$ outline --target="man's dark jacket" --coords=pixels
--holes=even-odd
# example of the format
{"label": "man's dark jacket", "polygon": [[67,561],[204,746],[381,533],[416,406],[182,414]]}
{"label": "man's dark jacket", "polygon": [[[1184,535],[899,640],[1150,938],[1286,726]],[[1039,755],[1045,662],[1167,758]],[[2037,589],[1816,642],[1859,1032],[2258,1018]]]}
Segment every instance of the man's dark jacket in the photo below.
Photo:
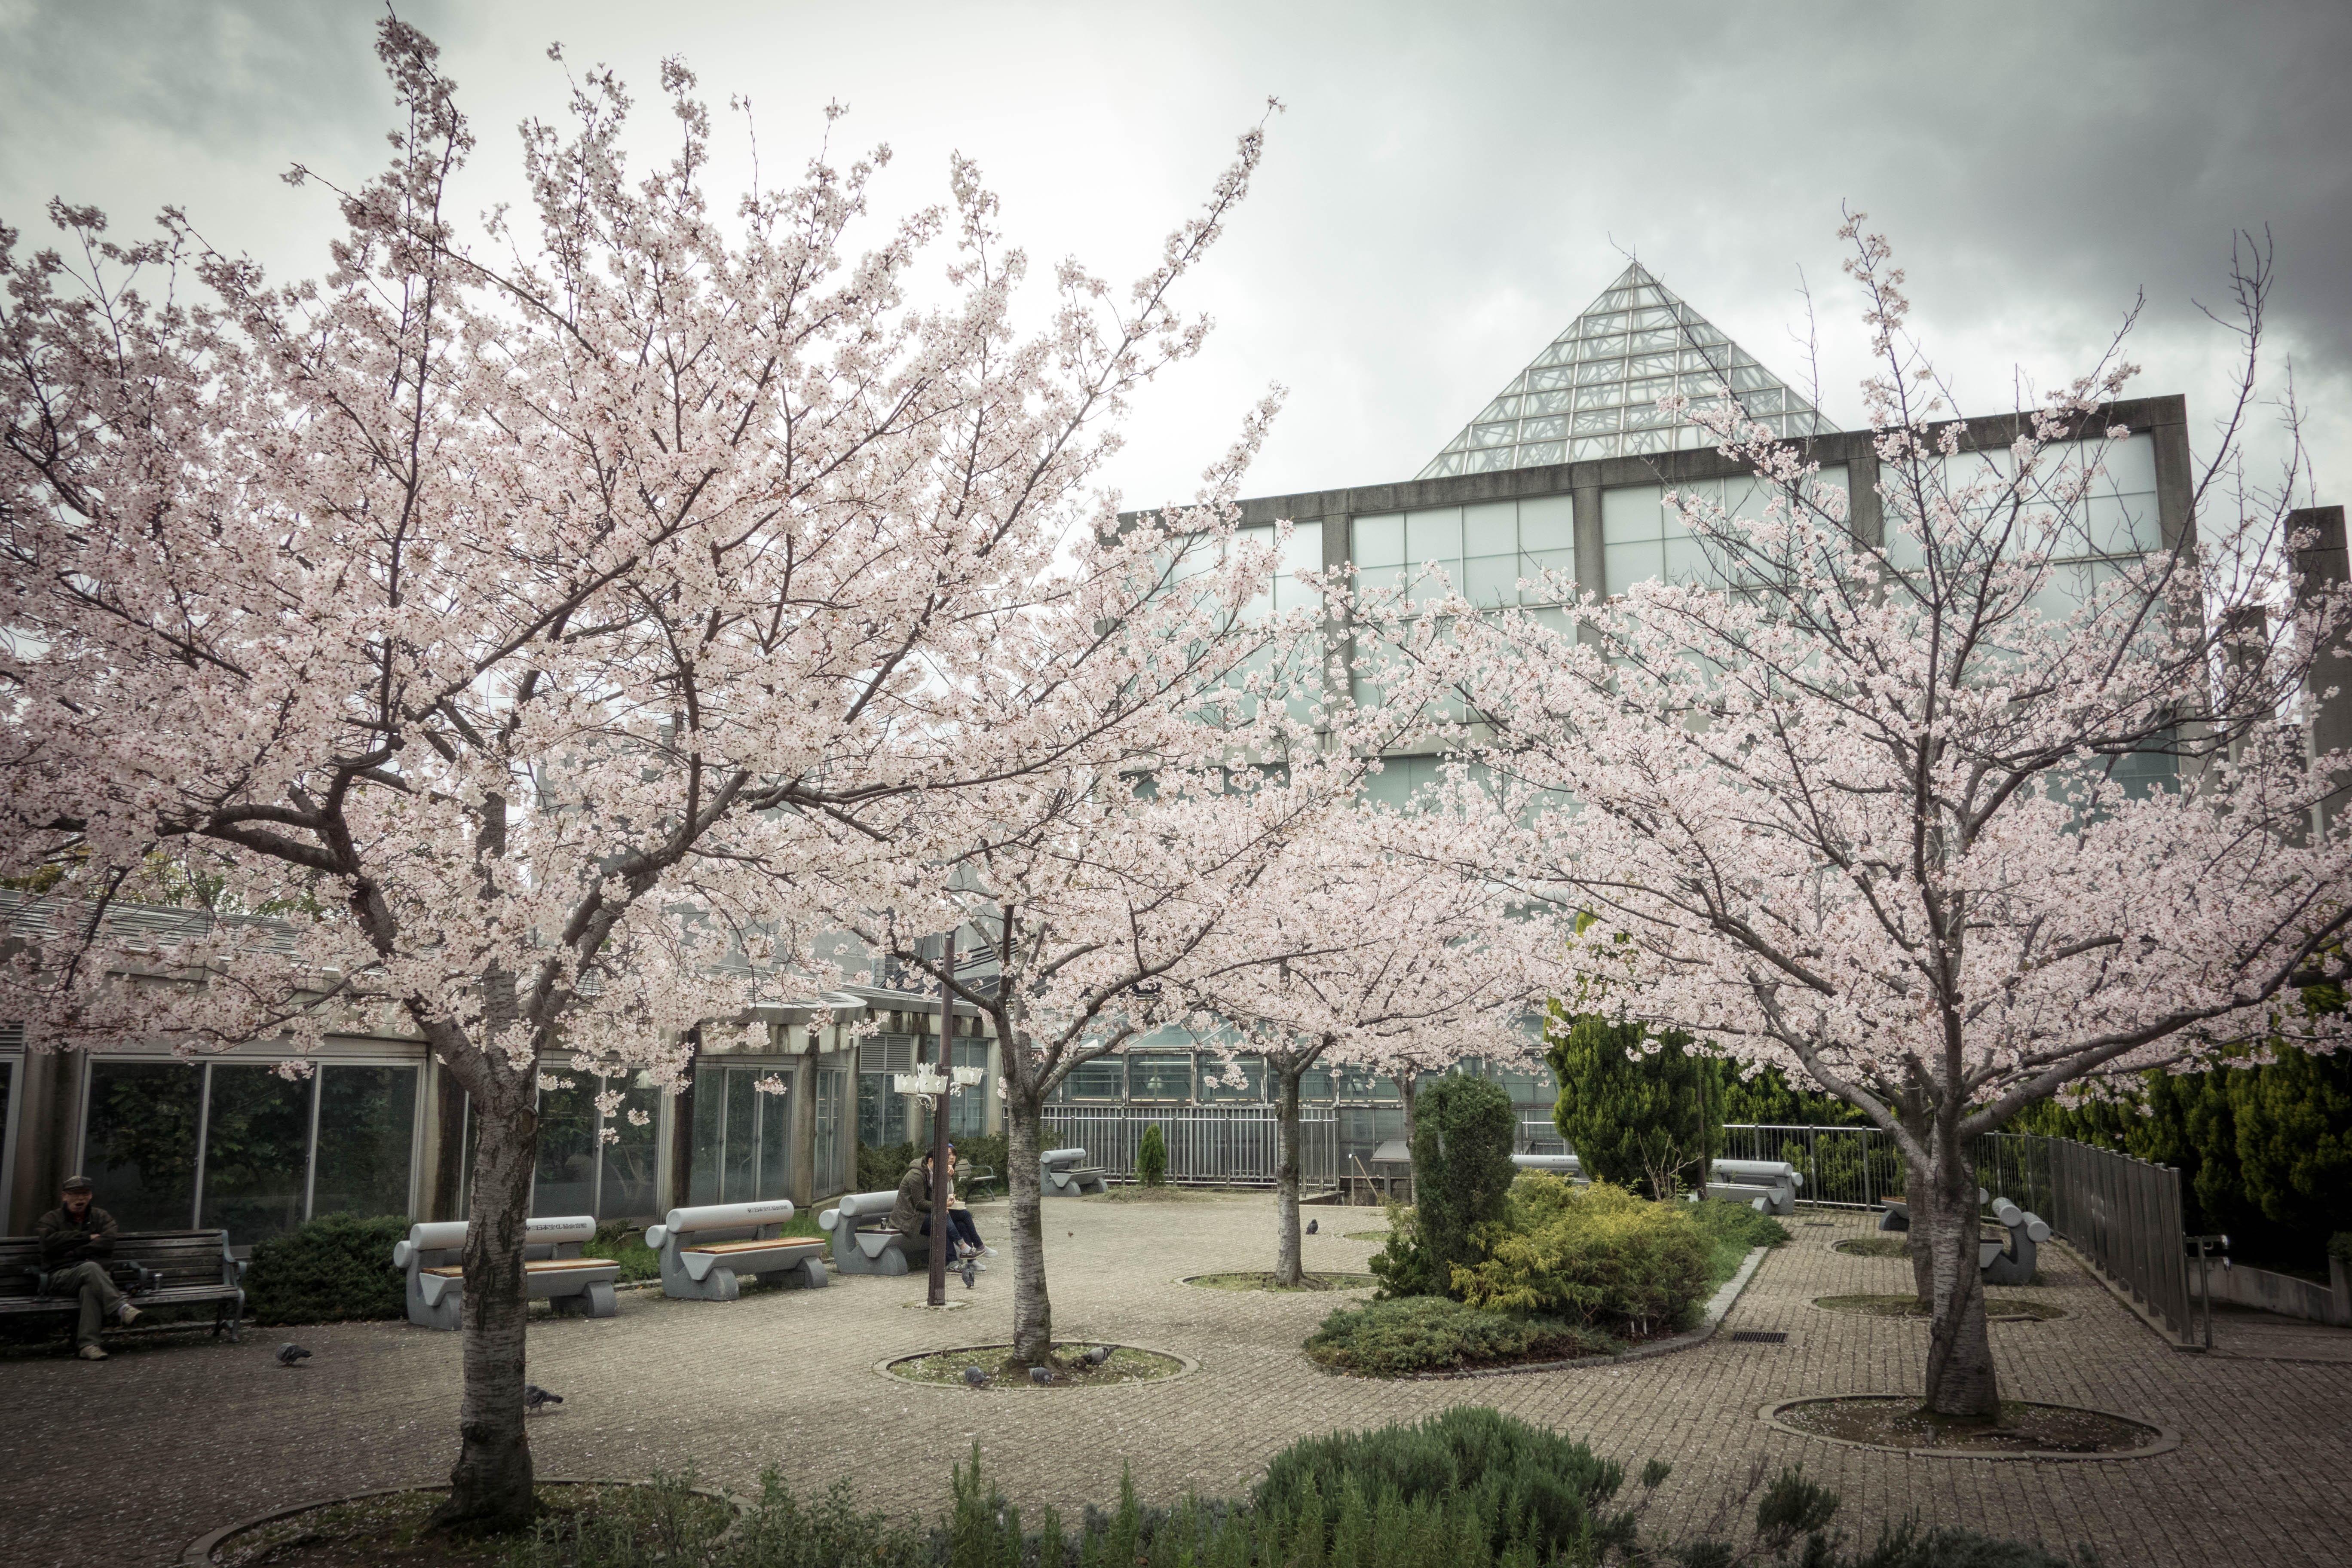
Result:
{"label": "man's dark jacket", "polygon": [[92,1202],[78,1221],[61,1205],[39,1217],[34,1229],[40,1245],[43,1268],[53,1271],[87,1259],[104,1259],[111,1256],[119,1232],[114,1217]]}
{"label": "man's dark jacket", "polygon": [[931,1213],[929,1174],[919,1158],[911,1163],[902,1178],[889,1220],[890,1227],[905,1235],[917,1235]]}

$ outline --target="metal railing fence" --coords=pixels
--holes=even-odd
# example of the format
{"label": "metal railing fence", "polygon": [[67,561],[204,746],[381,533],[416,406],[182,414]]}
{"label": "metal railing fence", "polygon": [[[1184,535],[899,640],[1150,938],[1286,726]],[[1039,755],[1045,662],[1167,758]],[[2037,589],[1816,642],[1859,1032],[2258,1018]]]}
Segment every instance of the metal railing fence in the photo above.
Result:
{"label": "metal railing fence", "polygon": [[[2093,1266],[2128,1291],[2179,1337],[2189,1330],[2190,1293],[2178,1170],[2074,1141],[2032,1134],[1995,1132],[1972,1139],[1969,1152],[1976,1183],[1990,1196],[2003,1196],[2042,1217]],[[1727,1124],[1725,1158],[1786,1160],[1806,1175],[1803,1200],[1828,1206],[1877,1208],[1905,1189],[1904,1162],[1889,1138],[1877,1128]]]}
{"label": "metal railing fence", "polygon": [[[1168,1149],[1168,1181],[1180,1184],[1273,1186],[1277,1179],[1277,1127],[1276,1106],[1245,1104],[1152,1110],[1139,1106],[1049,1105],[1042,1109],[1044,1130],[1049,1146],[1086,1148],[1091,1163],[1103,1167],[1114,1182],[1133,1182],[1138,1149],[1146,1126],[1160,1125]],[[1336,1187],[1340,1173],[1338,1111],[1328,1107],[1300,1110],[1300,1165],[1302,1187],[1312,1189]]]}

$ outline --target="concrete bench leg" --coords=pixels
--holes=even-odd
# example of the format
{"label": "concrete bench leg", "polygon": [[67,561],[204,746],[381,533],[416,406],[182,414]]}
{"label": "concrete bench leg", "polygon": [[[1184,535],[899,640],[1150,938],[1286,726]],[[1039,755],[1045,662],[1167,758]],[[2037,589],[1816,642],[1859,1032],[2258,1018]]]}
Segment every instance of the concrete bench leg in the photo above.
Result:
{"label": "concrete bench leg", "polygon": [[821,1289],[829,1284],[829,1275],[821,1258],[806,1258],[785,1268],[761,1273],[756,1277],[762,1285],[779,1288]]}
{"label": "concrete bench leg", "polygon": [[609,1319],[616,1316],[617,1307],[616,1293],[612,1283],[597,1282],[588,1286],[583,1296],[587,1316],[598,1319]]}

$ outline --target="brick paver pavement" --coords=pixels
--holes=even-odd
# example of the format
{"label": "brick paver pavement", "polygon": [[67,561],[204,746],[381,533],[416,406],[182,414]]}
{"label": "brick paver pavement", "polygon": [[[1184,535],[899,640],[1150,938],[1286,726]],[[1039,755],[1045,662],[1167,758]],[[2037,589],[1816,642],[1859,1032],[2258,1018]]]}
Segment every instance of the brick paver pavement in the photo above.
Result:
{"label": "brick paver pavement", "polygon": [[[716,1483],[746,1487],[772,1461],[805,1488],[847,1474],[877,1506],[935,1509],[948,1496],[950,1455],[979,1441],[992,1474],[1016,1500],[1070,1506],[1114,1498],[1124,1460],[1149,1498],[1243,1489],[1271,1454],[1300,1435],[1418,1417],[1455,1403],[1484,1403],[1566,1431],[1631,1467],[1655,1457],[1675,1466],[1653,1519],[1691,1520],[1751,1467],[1797,1462],[1844,1498],[1840,1524],[1865,1531],[1906,1512],[2063,1544],[2088,1540],[2111,1565],[2204,1564],[2216,1554],[2261,1564],[2341,1564],[2352,1509],[2352,1363],[2177,1354],[2053,1248],[2044,1268],[2069,1318],[1992,1329],[2007,1392],[2115,1409],[2181,1429],[2175,1454],[2124,1463],[1916,1460],[1781,1435],[1757,1420],[1760,1405],[1801,1394],[1909,1390],[1920,1375],[1924,1326],[1822,1312],[1811,1297],[1905,1288],[1907,1264],[1833,1254],[1828,1243],[1862,1226],[1860,1216],[1802,1214],[1794,1242],[1769,1257],[1726,1326],[1788,1331],[1787,1345],[1713,1342],[1643,1363],[1471,1381],[1384,1383],[1331,1377],[1309,1366],[1297,1346],[1333,1299],[1200,1290],[1173,1282],[1182,1273],[1265,1266],[1272,1250],[1270,1198],[1200,1195],[1181,1203],[1050,1202],[1048,1256],[1059,1335],[1158,1345],[1198,1359],[1199,1373],[1161,1385],[995,1393],[904,1385],[871,1370],[880,1357],[1009,1335],[1010,1256],[947,1315],[922,1311],[920,1279],[836,1278],[832,1288],[712,1305],[625,1294],[616,1320],[535,1321],[530,1376],[568,1401],[530,1426],[541,1474],[631,1477],[689,1465]],[[458,1338],[394,1323],[300,1330],[315,1358],[293,1372],[273,1365],[271,1330],[235,1348],[177,1336],[128,1344],[104,1365],[39,1354],[0,1359],[0,1466],[8,1494],[0,1560],[26,1564],[163,1564],[200,1531],[284,1502],[444,1476],[455,1445]],[[1321,1211],[1325,1233],[1307,1240],[1310,1268],[1360,1268],[1371,1247],[1337,1233],[1379,1222],[1367,1211]],[[1002,1245],[1003,1208],[981,1208],[982,1230]]]}

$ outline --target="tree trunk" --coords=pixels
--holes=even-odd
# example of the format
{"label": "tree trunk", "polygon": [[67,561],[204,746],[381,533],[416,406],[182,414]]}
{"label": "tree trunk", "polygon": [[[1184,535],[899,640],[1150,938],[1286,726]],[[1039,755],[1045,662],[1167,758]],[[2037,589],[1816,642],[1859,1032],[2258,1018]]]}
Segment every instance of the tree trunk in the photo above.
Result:
{"label": "tree trunk", "polygon": [[1300,1203],[1300,1129],[1299,1088],[1303,1068],[1297,1065],[1277,1066],[1277,1248],[1274,1278],[1277,1285],[1294,1287],[1302,1283]]}
{"label": "tree trunk", "polygon": [[493,1086],[474,1099],[475,1154],[468,1229],[463,1253],[461,1452],[451,1473],[451,1496],[435,1516],[435,1523],[499,1530],[525,1526],[534,1514],[533,1468],[523,1421],[528,1306],[524,1278],[525,1228],[536,1156],[535,1076],[492,1068]]}
{"label": "tree trunk", "polygon": [[1925,1181],[1909,1184],[1927,1190],[1910,1194],[1914,1227],[1926,1221],[1932,1268],[1933,1310],[1926,1377],[1926,1408],[1939,1416],[1990,1417],[1998,1415],[1999,1394],[1978,1258],[1979,1210],[1972,1170],[1958,1151],[1957,1139],[1947,1130],[1933,1148],[1934,1157]]}
{"label": "tree trunk", "polygon": [[1007,1097],[1008,1173],[1014,1276],[1013,1359],[1031,1367],[1048,1362],[1052,1347],[1052,1314],[1045,1271],[1040,1157],[1042,1151],[1042,1101],[1033,1094],[1017,1089]]}

